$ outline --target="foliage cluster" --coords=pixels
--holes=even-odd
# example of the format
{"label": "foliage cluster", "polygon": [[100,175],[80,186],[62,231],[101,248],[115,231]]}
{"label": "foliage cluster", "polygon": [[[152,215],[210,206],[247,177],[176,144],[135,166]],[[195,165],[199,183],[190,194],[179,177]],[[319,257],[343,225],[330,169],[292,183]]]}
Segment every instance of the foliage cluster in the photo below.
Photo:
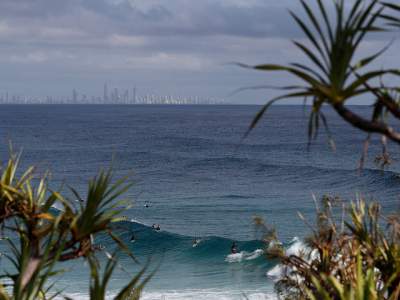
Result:
{"label": "foliage cluster", "polygon": [[[128,201],[119,199],[131,187],[128,176],[112,183],[112,170],[100,172],[94,179],[89,182],[86,199],[82,198],[77,191],[72,188],[70,194],[74,196],[73,200],[49,188],[47,176],[36,178],[33,166],[22,172],[18,169],[20,157],[13,154],[0,173],[0,223],[2,235],[2,243],[6,243],[7,249],[2,255],[10,261],[14,269],[5,271],[1,275],[3,282],[0,286],[0,300],[7,300],[16,299],[20,300],[49,299],[62,296],[61,291],[54,291],[54,280],[48,280],[63,271],[60,267],[60,262],[82,259],[86,261],[90,269],[90,299],[102,300],[106,298],[106,287],[117,264],[117,250],[123,251],[134,259],[132,254],[120,238],[114,233],[113,224],[129,206]],[[146,266],[135,276],[130,275],[131,279],[115,298],[116,300],[131,299],[138,299],[144,285],[152,275],[144,277]],[[114,241],[116,250],[112,255],[107,252],[108,261],[103,271],[96,252],[107,251],[94,244],[94,237],[100,234],[106,234]]]}
{"label": "foliage cluster", "polygon": [[[287,65],[263,64],[253,66],[238,64],[244,67],[269,72],[285,72],[292,76],[296,84],[278,87],[274,88],[289,92],[272,99],[266,103],[254,118],[246,135],[254,128],[271,105],[278,101],[293,98],[303,98],[305,103],[311,100],[311,110],[309,115],[308,130],[309,145],[316,137],[321,126],[325,129],[330,143],[335,148],[328,122],[322,108],[326,105],[330,106],[342,119],[351,125],[367,133],[363,154],[360,161],[360,167],[362,167],[368,150],[371,134],[380,134],[382,143],[382,155],[376,160],[384,166],[390,163],[387,147],[387,139],[400,145],[400,134],[396,126],[390,125],[390,120],[400,119],[399,88],[385,85],[386,77],[398,78],[400,72],[398,68],[388,68],[373,69],[373,64],[392,44],[391,42],[383,48],[368,56],[360,58],[360,51],[365,42],[368,33],[382,34],[400,26],[400,5],[376,0],[357,0],[353,1],[335,0],[330,1],[316,0],[311,1],[299,0],[304,10],[304,16],[290,12],[295,22],[305,35],[301,41],[294,41],[294,45],[303,53],[308,63],[300,61],[291,63]],[[373,101],[371,117],[367,118],[359,114],[347,105],[350,101],[360,97]]]}
{"label": "foliage cluster", "polygon": [[340,300],[377,299],[399,299],[400,295],[400,214],[395,214],[389,217],[384,217],[381,212],[381,206],[376,203],[367,204],[361,199],[346,207],[343,201],[337,198],[325,196],[317,207],[315,226],[310,226],[312,233],[306,240],[307,247],[296,253],[286,253],[282,244],[278,240],[275,231],[258,219],[258,224],[264,228],[264,239],[267,243],[266,254],[269,259],[278,259],[283,265],[283,275],[277,280],[275,288],[282,299],[336,299]]}
{"label": "foliage cluster", "polygon": [[[390,47],[391,43],[367,57],[359,58],[359,52],[364,44],[366,35],[373,32],[378,35],[400,27],[400,4],[375,0],[356,0],[352,1],[336,0],[329,1],[317,0],[312,1],[300,0],[304,13],[303,17],[291,11],[292,18],[305,35],[303,41],[294,41],[294,45],[305,55],[308,63],[294,62],[287,65],[263,64],[252,66],[240,64],[242,66],[269,72],[286,72],[292,76],[296,84],[276,88],[288,92],[268,101],[253,119],[247,134],[254,128],[272,104],[283,99],[303,97],[305,102],[312,100],[308,128],[309,143],[316,138],[321,123],[326,130],[330,143],[334,146],[327,119],[322,109],[325,105],[329,106],[347,123],[367,133],[363,153],[359,164],[362,168],[368,150],[371,134],[379,134],[381,138],[383,153],[376,160],[384,166],[390,162],[387,150],[387,139],[400,145],[400,133],[397,125],[390,125],[400,119],[400,99],[398,86],[391,87],[385,84],[386,78],[391,77],[392,81],[398,79],[400,70],[392,68],[373,69],[373,64],[383,52]],[[308,248],[304,252],[288,255],[278,240],[274,229],[257,220],[265,228],[268,258],[278,258],[284,267],[284,275],[276,282],[276,288],[280,297],[288,299],[338,299],[342,300],[381,299],[400,299],[400,218],[398,214],[388,217],[382,216],[380,204],[374,203],[367,204],[361,200],[344,209],[344,218],[338,223],[333,207],[338,204],[335,198],[323,197],[321,208],[317,207],[317,218],[315,226],[311,226],[312,234],[307,241]],[[348,103],[359,96],[373,101],[370,119],[359,115]],[[333,11],[327,7],[332,4]]]}

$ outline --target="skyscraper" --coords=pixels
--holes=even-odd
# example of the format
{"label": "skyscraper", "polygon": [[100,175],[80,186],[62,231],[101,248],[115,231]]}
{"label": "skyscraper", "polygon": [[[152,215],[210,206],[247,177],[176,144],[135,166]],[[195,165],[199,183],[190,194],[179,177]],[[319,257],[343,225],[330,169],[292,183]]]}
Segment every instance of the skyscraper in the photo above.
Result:
{"label": "skyscraper", "polygon": [[109,99],[108,96],[108,90],[107,83],[104,84],[104,89],[103,102],[106,103],[107,103]]}
{"label": "skyscraper", "polygon": [[136,104],[136,87],[133,87],[132,92],[132,103],[135,104]]}
{"label": "skyscraper", "polygon": [[77,104],[78,100],[78,94],[76,90],[75,91],[75,87],[72,92],[72,104]]}

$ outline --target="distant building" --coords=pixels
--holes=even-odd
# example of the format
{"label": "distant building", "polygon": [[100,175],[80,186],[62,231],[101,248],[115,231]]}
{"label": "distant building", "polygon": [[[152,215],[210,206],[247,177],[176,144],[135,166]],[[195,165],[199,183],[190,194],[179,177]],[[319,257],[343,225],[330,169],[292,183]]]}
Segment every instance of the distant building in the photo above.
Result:
{"label": "distant building", "polygon": [[194,105],[217,104],[227,104],[224,100],[209,97],[191,96],[186,97],[184,96],[160,95],[151,94],[137,95],[137,89],[135,86],[130,89],[123,89],[119,90],[115,87],[109,89],[107,83],[104,83],[103,90],[103,95],[88,95],[83,93],[79,94],[75,88],[72,89],[72,96],[50,96],[40,97],[21,95],[10,94],[6,90],[3,94],[0,90],[0,104],[126,104],[142,104],[149,105],[153,104],[158,105]]}
{"label": "distant building", "polygon": [[105,103],[103,104],[108,103],[109,100],[108,95],[108,87],[106,82],[104,85],[103,101]]}

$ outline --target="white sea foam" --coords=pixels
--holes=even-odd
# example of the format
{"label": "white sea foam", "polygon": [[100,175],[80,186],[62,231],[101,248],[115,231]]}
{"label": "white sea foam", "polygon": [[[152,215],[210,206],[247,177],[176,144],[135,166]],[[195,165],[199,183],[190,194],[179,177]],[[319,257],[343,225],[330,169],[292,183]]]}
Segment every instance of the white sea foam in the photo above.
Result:
{"label": "white sea foam", "polygon": [[132,219],[126,221],[129,221],[131,223],[135,223],[146,226],[150,226],[149,225],[144,223],[145,222],[142,222],[135,218],[130,218]]}
{"label": "white sea foam", "polygon": [[263,256],[264,251],[261,249],[257,249],[248,256],[244,258],[246,259],[244,260],[252,260],[257,258],[261,256],[262,254]]}
{"label": "white sea foam", "polygon": [[277,264],[279,265],[276,265],[266,273],[267,277],[269,277],[274,280],[278,280],[281,276],[282,275],[284,270],[282,265],[281,264]]}
{"label": "white sea foam", "polygon": [[178,291],[158,292],[154,292],[144,293],[142,297],[143,300],[179,300],[183,299],[204,300],[237,300],[241,299],[258,300],[275,300],[278,298],[272,293],[267,293],[259,291],[227,291],[205,290],[191,290],[187,291]]}
{"label": "white sea foam", "polygon": [[[294,237],[290,243],[291,245],[287,248],[285,252],[287,256],[294,255],[300,256],[302,254],[311,255],[312,258],[313,254],[310,248],[305,245],[298,237]],[[280,264],[279,264],[270,269],[266,274],[266,276],[276,281],[280,279],[286,270],[284,266]]]}
{"label": "white sea foam", "polygon": [[291,242],[291,244],[286,251],[286,255],[290,256],[291,255],[299,255],[302,253],[309,252],[310,250],[298,237],[294,237]]}
{"label": "white sea foam", "polygon": [[[278,299],[272,290],[271,291],[251,290],[228,290],[206,289],[199,290],[178,290],[156,291],[149,291],[143,293],[141,299],[144,300],[182,300],[186,299],[191,300],[240,300],[244,299],[255,300],[276,300]],[[76,293],[74,294],[68,294],[68,296],[75,300],[85,300],[89,299],[87,295]],[[109,294],[107,299],[111,299],[116,295]]]}
{"label": "white sea foam", "polygon": [[242,251],[238,253],[230,254],[226,256],[225,261],[231,263],[236,263],[241,262],[244,260],[253,260],[259,257],[264,253],[262,249],[256,249],[255,251],[251,252]]}
{"label": "white sea foam", "polygon": [[240,253],[236,253],[227,255],[225,259],[226,262],[232,263],[237,262],[241,262],[243,259],[243,254],[245,253],[241,252]]}

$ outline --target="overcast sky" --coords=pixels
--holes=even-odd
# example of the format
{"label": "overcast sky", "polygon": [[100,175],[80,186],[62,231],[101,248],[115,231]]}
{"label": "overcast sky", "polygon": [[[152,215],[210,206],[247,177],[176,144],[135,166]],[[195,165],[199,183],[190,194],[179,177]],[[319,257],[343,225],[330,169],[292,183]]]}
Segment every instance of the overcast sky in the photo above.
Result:
{"label": "overcast sky", "polygon": [[[7,91],[12,94],[40,96],[51,95],[70,95],[72,88],[90,95],[102,95],[103,84],[125,88],[136,86],[139,95],[150,93],[161,95],[198,96],[224,98],[237,88],[263,84],[273,85],[291,83],[289,76],[245,70],[225,63],[234,61],[252,64],[274,62],[286,63],[303,58],[291,44],[291,39],[301,39],[302,35],[288,14],[288,8],[300,13],[298,0],[0,0],[0,93]],[[262,103],[276,92],[268,91],[242,92],[226,99],[235,103]],[[397,53],[400,49],[397,41],[379,62],[381,66],[400,63]],[[372,53],[389,41],[370,37],[362,50],[366,53]]]}

